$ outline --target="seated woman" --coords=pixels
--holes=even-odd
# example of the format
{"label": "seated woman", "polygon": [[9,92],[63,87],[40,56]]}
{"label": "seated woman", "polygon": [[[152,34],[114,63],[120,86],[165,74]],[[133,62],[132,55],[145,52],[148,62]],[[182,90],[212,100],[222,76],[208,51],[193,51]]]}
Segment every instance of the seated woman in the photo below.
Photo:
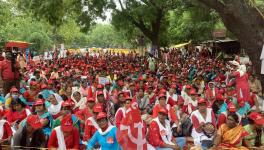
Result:
{"label": "seated woman", "polygon": [[64,101],[61,105],[61,116],[60,116],[55,120],[54,121],[52,125],[52,129],[54,129],[56,127],[61,125],[61,120],[62,122],[63,117],[70,114],[70,115],[72,118],[73,124],[78,130],[79,132],[80,130],[80,122],[78,118],[73,114],[72,113],[72,103],[71,105],[70,101]]}
{"label": "seated woman", "polygon": [[79,144],[80,135],[78,129],[74,127],[74,123],[73,123],[71,114],[68,114],[64,116],[63,117],[61,120],[61,124],[53,129],[51,133],[51,135],[48,142],[48,148],[51,149],[56,149],[65,150],[67,149],[78,150],[80,145]]}
{"label": "seated woman", "polygon": [[93,136],[88,143],[87,148],[87,150],[92,150],[97,142],[101,146],[101,150],[121,150],[121,148],[117,141],[116,132],[117,134],[117,129],[115,126],[109,125],[108,119],[107,118],[107,114],[103,112],[101,112],[97,115],[96,120],[100,128]]}
{"label": "seated woman", "polygon": [[31,115],[31,112],[22,101],[19,97],[17,100],[13,100],[11,101],[11,105],[9,110],[7,110],[6,115],[7,120],[11,125],[13,129],[13,130],[17,130],[19,123],[24,120],[27,116]]}
{"label": "seated woman", "polygon": [[47,109],[48,111],[52,116],[54,120],[58,118],[61,114],[60,112],[61,110],[61,105],[63,102],[63,100],[61,96],[56,93],[54,93],[50,95],[48,99],[49,104],[50,103],[48,107],[47,105]]}
{"label": "seated woman", "polygon": [[53,124],[53,119],[51,115],[47,110],[46,108],[43,100],[40,99],[38,100],[34,103],[33,107],[35,111],[34,111],[41,119],[41,121],[43,125],[43,131],[45,135],[49,136],[51,132],[52,122]]}
{"label": "seated woman", "polygon": [[149,130],[149,138],[148,140],[150,145],[151,145],[157,149],[158,150],[176,150],[184,147],[185,146],[186,142],[185,138],[177,137],[179,138],[173,138],[171,130],[172,129],[170,123],[171,122],[167,119],[168,117],[168,111],[166,108],[162,107],[160,107],[158,112],[158,116],[155,118],[153,120],[150,125]]}
{"label": "seated woman", "polygon": [[213,149],[221,149],[227,148],[225,149],[240,150],[248,150],[248,148],[242,146],[242,141],[248,134],[240,124],[239,126],[239,118],[237,114],[235,113],[231,113],[227,116],[227,120],[226,123],[222,124],[218,130],[217,133],[217,135],[214,140],[214,144]]}
{"label": "seated woman", "polygon": [[[53,123],[53,119],[51,115],[47,112],[44,102],[42,99],[40,99],[36,101],[33,106],[33,114],[38,116],[40,119],[40,121],[43,125],[43,129],[42,127],[43,132],[46,136],[47,140],[49,136],[50,136],[52,124]],[[19,124],[19,128],[22,127],[24,127],[26,125],[26,121],[25,119]]]}
{"label": "seated woman", "polygon": [[9,123],[3,118],[4,116],[4,111],[1,105],[0,107],[0,146],[1,144],[6,145],[10,145],[11,141],[11,138],[13,134]]}
{"label": "seated woman", "polygon": [[245,126],[244,125],[244,129],[249,133],[249,135],[245,137],[245,146],[250,147],[257,147],[264,146],[264,132],[263,127],[264,123],[264,119],[261,114],[260,114],[256,112],[252,112],[249,116],[248,121],[249,119],[249,124]]}
{"label": "seated woman", "polygon": [[[25,126],[18,129],[13,138],[13,144],[12,146],[32,147],[36,147],[43,148],[45,147],[47,142],[44,134],[42,129],[43,125],[40,120],[42,118],[40,118],[36,115],[30,115],[32,116],[28,116],[26,120],[26,124]],[[18,150],[22,148],[13,148],[14,150]]]}

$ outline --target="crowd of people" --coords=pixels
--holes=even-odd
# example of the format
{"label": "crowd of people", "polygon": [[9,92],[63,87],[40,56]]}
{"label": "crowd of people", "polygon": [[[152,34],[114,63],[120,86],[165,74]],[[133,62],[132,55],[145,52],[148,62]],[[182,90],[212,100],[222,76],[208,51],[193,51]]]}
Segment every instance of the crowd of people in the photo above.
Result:
{"label": "crowd of people", "polygon": [[[241,64],[238,56],[231,61],[217,59],[209,55],[206,51],[198,52],[187,51],[183,53],[179,50],[174,49],[166,54],[166,62],[149,56],[140,56],[135,53],[126,54],[118,54],[106,53],[99,56],[81,55],[70,55],[65,58],[61,58],[49,60],[42,60],[37,63],[28,63],[21,68],[18,62],[11,61],[12,53],[7,51],[4,60],[0,61],[1,82],[0,93],[0,144],[2,148],[13,149],[37,149],[42,148],[66,150],[71,149],[132,150],[148,150],[209,149],[227,148],[237,150],[244,150],[256,147],[260,149],[264,144],[264,119],[263,114],[264,110],[262,88],[260,82],[255,75],[251,64]],[[100,81],[102,77],[106,80]]]}

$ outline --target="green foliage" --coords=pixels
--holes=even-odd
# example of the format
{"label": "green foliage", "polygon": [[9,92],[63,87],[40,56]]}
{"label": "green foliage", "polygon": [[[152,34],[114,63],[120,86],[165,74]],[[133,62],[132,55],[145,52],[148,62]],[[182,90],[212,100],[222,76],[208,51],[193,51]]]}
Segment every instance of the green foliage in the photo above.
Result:
{"label": "green foliage", "polygon": [[[82,41],[87,41],[84,33],[81,33],[80,28],[77,24],[73,19],[68,19],[58,30],[58,35],[60,35],[62,40],[61,43],[65,43],[65,46],[68,47],[76,46],[80,47],[85,46],[85,42]],[[82,40],[79,42],[78,38]]]}
{"label": "green foliage", "polygon": [[254,5],[258,7],[263,14],[264,12],[264,1],[262,0],[255,0]]}
{"label": "green foliage", "polygon": [[47,48],[51,47],[51,43],[49,36],[50,36],[50,32],[49,32],[51,28],[47,23],[33,20],[32,17],[28,16],[16,16],[11,19],[7,22],[5,26],[0,29],[0,32],[6,41],[11,40],[17,40],[31,42],[35,43],[37,41],[41,42],[35,44],[37,45],[33,46],[39,50],[43,50]]}
{"label": "green foliage", "polygon": [[199,7],[191,6],[179,12],[171,12],[171,17],[170,15],[171,20],[170,25],[170,33],[171,43],[174,44],[184,42],[191,40],[195,42],[201,41],[208,40],[212,39],[212,31],[214,30],[215,26],[216,23],[219,22],[219,18],[215,12],[211,10],[204,7]]}
{"label": "green foliage", "polygon": [[39,32],[36,32],[32,33],[28,39],[29,42],[33,44],[29,47],[36,50],[38,50],[38,52],[43,52],[47,49],[50,48],[52,42],[49,37],[45,34],[43,34]]}
{"label": "green foliage", "polygon": [[89,29],[90,25],[94,24],[94,20],[98,17],[104,18],[105,17],[103,12],[109,7],[111,6],[111,2],[110,4],[108,0],[22,0],[16,0],[18,4],[18,7],[25,12],[32,12],[37,18],[41,19],[45,19],[48,23],[54,27],[53,32],[56,33],[58,27],[63,26],[64,22],[68,20],[68,18],[74,18],[74,22],[75,20],[79,26],[80,25],[82,31],[87,32]]}
{"label": "green foliage", "polygon": [[[64,43],[66,47],[82,47],[87,46],[110,47],[127,47],[138,46],[137,41],[138,37],[145,36],[145,44],[154,43],[163,46],[184,42],[191,40],[197,42],[212,39],[212,31],[215,29],[221,29],[225,28],[219,16],[213,11],[194,0],[22,0],[8,0],[8,2],[0,0],[0,37],[1,41],[10,40],[21,40],[35,43],[32,47],[39,50],[43,50],[52,47],[52,44]],[[95,20],[99,17],[104,19],[106,9],[112,13],[112,18],[111,25],[95,25]],[[263,12],[264,8],[264,4],[263,0],[247,0],[258,7]]]}
{"label": "green foliage", "polygon": [[116,7],[113,8],[112,19],[112,23],[117,29],[122,30],[126,33],[131,33],[132,37],[135,37],[143,35],[150,40],[152,44],[162,46],[168,45],[167,34],[168,29],[169,25],[167,16],[169,11],[175,9],[179,1],[175,0],[171,1],[172,0],[148,0],[136,1],[138,0],[124,1],[120,0],[119,3],[115,1]]}
{"label": "green foliage", "polygon": [[122,33],[115,30],[113,26],[109,25],[98,24],[98,25],[92,27],[91,31],[88,34],[88,38],[87,36],[88,41],[88,45],[92,47],[115,47],[126,48],[131,47],[131,46]]}

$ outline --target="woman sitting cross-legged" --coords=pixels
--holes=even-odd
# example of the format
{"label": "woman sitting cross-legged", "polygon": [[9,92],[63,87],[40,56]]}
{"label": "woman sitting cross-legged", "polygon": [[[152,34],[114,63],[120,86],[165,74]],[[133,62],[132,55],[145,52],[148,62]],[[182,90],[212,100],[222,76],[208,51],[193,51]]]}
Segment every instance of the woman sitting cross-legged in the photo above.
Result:
{"label": "woman sitting cross-legged", "polygon": [[227,118],[226,123],[221,125],[217,132],[217,135],[214,141],[214,145],[212,149],[223,149],[242,150],[247,150],[249,149],[243,146],[242,147],[242,142],[244,139],[248,134],[245,130],[240,124],[239,126],[239,118],[237,114],[236,113],[232,113],[227,116]]}

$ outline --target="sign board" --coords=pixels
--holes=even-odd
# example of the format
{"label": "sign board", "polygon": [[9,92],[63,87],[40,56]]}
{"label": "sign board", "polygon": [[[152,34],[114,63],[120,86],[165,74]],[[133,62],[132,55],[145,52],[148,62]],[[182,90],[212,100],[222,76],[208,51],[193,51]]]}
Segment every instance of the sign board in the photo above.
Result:
{"label": "sign board", "polygon": [[217,29],[213,31],[213,38],[225,38],[226,36],[226,30],[224,29]]}
{"label": "sign board", "polygon": [[33,61],[40,61],[40,56],[34,56],[33,59]]}
{"label": "sign board", "polygon": [[39,56],[35,56],[34,55],[33,60],[36,64],[40,63],[41,57]]}
{"label": "sign board", "polygon": [[250,62],[250,60],[248,56],[244,57],[240,57],[239,60],[240,58],[240,63],[243,64],[249,64]]}
{"label": "sign board", "polygon": [[103,84],[104,86],[108,81],[109,83],[109,79],[105,77],[99,77],[98,80],[99,80],[99,84]]}

